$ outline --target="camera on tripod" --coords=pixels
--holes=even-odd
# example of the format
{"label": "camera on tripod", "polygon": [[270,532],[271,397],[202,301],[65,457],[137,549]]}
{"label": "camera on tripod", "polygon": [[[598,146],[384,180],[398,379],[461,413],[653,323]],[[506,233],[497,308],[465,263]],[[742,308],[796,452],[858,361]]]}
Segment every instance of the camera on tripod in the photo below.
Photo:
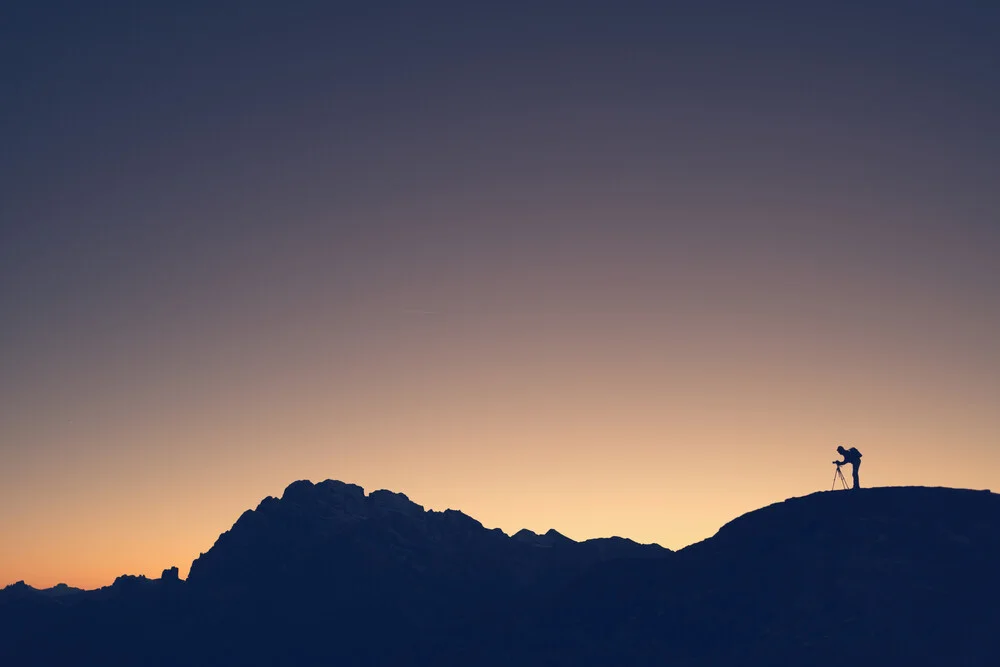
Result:
{"label": "camera on tripod", "polygon": [[842,472],[841,467],[843,463],[839,461],[833,461],[833,463],[836,467],[836,469],[831,490],[835,489],[838,478],[842,485],[842,488],[846,490],[850,488]]}

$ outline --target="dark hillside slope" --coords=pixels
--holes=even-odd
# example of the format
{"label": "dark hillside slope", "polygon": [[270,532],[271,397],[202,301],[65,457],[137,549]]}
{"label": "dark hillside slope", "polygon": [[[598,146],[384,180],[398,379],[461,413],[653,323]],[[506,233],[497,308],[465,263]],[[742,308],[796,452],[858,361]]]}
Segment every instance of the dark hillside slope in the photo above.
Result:
{"label": "dark hillside slope", "polygon": [[479,656],[463,656],[480,664],[569,665],[723,665],[844,664],[883,665],[1000,665],[1000,496],[986,492],[910,487],[863,489],[857,492],[826,492],[782,502],[744,515],[723,527],[714,537],[678,552],[669,563],[608,564],[579,579],[553,605],[507,626]]}

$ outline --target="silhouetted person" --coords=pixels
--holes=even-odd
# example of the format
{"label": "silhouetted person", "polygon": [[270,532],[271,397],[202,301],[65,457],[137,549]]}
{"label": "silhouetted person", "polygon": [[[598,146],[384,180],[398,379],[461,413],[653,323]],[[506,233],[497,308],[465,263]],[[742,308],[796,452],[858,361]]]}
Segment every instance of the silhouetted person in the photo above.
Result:
{"label": "silhouetted person", "polygon": [[847,450],[842,446],[838,446],[836,451],[843,457],[843,461],[833,461],[838,466],[848,463],[852,464],[853,478],[853,488],[856,489],[860,488],[859,477],[859,471],[862,455],[860,451],[853,447]]}

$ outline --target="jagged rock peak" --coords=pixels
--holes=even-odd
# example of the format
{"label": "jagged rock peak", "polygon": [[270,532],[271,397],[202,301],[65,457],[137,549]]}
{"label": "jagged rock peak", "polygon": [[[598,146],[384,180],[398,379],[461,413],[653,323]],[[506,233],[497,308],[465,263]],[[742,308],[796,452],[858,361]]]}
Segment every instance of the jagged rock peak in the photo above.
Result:
{"label": "jagged rock peak", "polygon": [[328,479],[314,485],[319,490],[329,493],[359,497],[365,497],[365,492],[362,486],[350,483],[347,483],[337,480]]}
{"label": "jagged rock peak", "polygon": [[575,541],[563,535],[554,529],[548,530],[545,534],[541,535],[527,529],[522,529],[513,535],[513,539],[522,542],[533,544],[539,546],[552,546],[556,544],[575,544]]}
{"label": "jagged rock peak", "polygon": [[335,498],[339,497],[361,499],[365,498],[365,490],[360,486],[335,480],[328,479],[315,484],[308,480],[300,480],[293,482],[286,487],[282,496],[282,500],[298,501],[316,498]]}
{"label": "jagged rock peak", "polygon": [[512,537],[513,539],[521,541],[536,541],[540,536],[529,529],[523,528],[515,533]]}
{"label": "jagged rock peak", "polygon": [[37,590],[32,587],[26,584],[24,580],[21,580],[14,583],[10,584],[6,586],[1,590],[5,591],[18,591]]}
{"label": "jagged rock peak", "polygon": [[59,583],[48,589],[41,591],[40,592],[49,597],[60,597],[69,596],[84,592],[83,589],[72,587],[65,583]]}
{"label": "jagged rock peak", "polygon": [[378,490],[370,493],[368,497],[369,501],[374,509],[382,511],[396,512],[410,516],[422,514],[424,510],[423,506],[413,502],[403,493],[397,493],[387,490]]}
{"label": "jagged rock peak", "polygon": [[117,577],[110,587],[115,590],[132,589],[150,584],[151,580],[144,575],[131,575],[125,574]]}
{"label": "jagged rock peak", "polygon": [[575,541],[560,533],[554,529],[550,529],[545,533],[544,537],[548,538],[553,541],[574,542]]}
{"label": "jagged rock peak", "polygon": [[441,513],[444,518],[454,523],[466,524],[483,527],[481,522],[459,510],[447,509]]}
{"label": "jagged rock peak", "polygon": [[357,485],[329,479],[316,484],[306,480],[298,480],[287,486],[280,500],[269,497],[264,499],[257,508],[266,511],[276,508],[281,503],[288,503],[305,507],[316,507],[327,508],[337,514],[360,517],[393,512],[409,516],[418,516],[424,513],[424,507],[410,500],[405,494],[384,490],[373,491],[366,496],[363,487]]}

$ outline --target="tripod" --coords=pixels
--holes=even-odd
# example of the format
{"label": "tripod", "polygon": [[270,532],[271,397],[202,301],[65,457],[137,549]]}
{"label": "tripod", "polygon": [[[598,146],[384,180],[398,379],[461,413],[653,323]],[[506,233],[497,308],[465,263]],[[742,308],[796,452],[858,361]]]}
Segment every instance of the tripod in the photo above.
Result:
{"label": "tripod", "polygon": [[835,489],[838,478],[842,485],[843,489],[847,490],[850,488],[847,483],[845,478],[841,470],[841,466],[838,464],[834,464],[836,465],[836,469],[831,490]]}

